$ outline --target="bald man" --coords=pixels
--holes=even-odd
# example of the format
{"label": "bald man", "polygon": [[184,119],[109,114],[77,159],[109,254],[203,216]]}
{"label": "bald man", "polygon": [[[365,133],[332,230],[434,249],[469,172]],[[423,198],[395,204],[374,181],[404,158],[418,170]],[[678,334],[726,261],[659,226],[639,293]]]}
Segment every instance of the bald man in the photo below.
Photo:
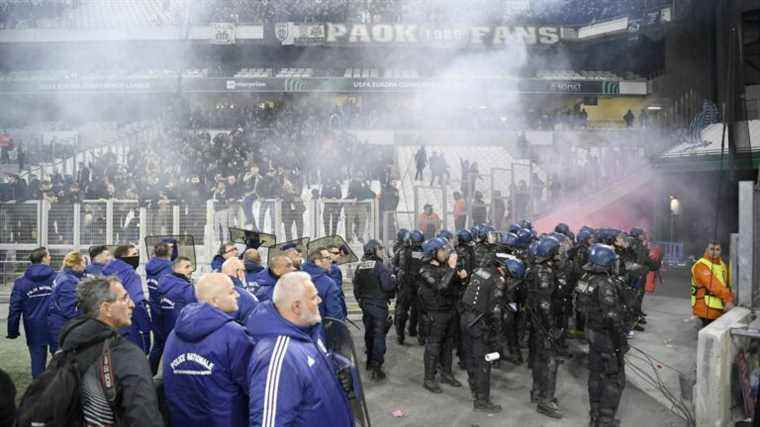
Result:
{"label": "bald man", "polygon": [[238,304],[239,308],[234,314],[235,319],[241,324],[244,324],[247,318],[255,308],[259,301],[252,293],[247,290],[244,285],[245,275],[245,269],[243,261],[237,258],[228,258],[222,265],[221,272],[226,275],[232,280],[235,290],[239,296]]}
{"label": "bald man", "polygon": [[246,280],[244,282],[246,289],[253,293],[255,293],[257,289],[256,275],[265,270],[265,269],[261,264],[261,256],[257,249],[250,248],[246,250],[243,256]]}
{"label": "bald man", "polygon": [[285,255],[280,255],[273,258],[270,263],[270,267],[260,272],[255,278],[258,288],[255,293],[260,302],[271,300],[275,285],[280,277],[285,274],[296,270],[291,259],[291,258]]}
{"label": "bald man", "polygon": [[249,365],[250,426],[274,426],[301,425],[317,427],[343,427],[354,426],[354,421],[346,395],[337,377],[336,369],[321,338],[320,327],[315,327],[321,320],[319,309],[320,298],[310,276],[302,272],[291,272],[282,276],[275,285],[271,301],[262,302],[245,325],[257,343]]}
{"label": "bald man", "polygon": [[254,348],[253,341],[243,326],[236,322],[233,315],[238,311],[238,295],[230,277],[222,273],[209,273],[202,276],[195,288],[197,302],[184,307],[177,321],[174,330],[167,339],[163,361],[164,386],[172,424],[188,426],[211,426],[220,425],[238,427],[247,426],[247,406],[249,386],[247,372],[247,367]]}

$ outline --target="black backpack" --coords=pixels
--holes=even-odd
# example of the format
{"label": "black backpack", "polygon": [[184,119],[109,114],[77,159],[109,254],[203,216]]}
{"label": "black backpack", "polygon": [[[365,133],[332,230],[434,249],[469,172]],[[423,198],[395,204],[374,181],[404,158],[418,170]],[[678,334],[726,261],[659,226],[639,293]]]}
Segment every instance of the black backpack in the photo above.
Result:
{"label": "black backpack", "polygon": [[[15,427],[81,427],[85,425],[82,408],[81,390],[82,376],[93,363],[98,363],[98,374],[103,391],[112,409],[116,398],[117,391],[115,377],[112,366],[111,349],[121,337],[115,334],[107,338],[100,338],[84,344],[76,348],[57,351],[44,372],[34,380],[24,393],[16,415]],[[102,343],[102,350],[98,352],[96,346]]]}

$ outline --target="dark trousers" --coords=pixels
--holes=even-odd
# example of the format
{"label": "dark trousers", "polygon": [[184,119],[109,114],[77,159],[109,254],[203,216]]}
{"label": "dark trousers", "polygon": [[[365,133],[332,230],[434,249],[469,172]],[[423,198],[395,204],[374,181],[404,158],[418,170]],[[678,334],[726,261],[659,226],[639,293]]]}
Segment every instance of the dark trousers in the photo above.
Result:
{"label": "dark trousers", "polygon": [[340,204],[329,203],[325,203],[323,210],[323,221],[324,225],[325,235],[330,236],[337,234],[337,226],[340,218],[341,206]]}
{"label": "dark trousers", "polygon": [[518,332],[519,325],[518,322],[518,312],[513,311],[507,307],[504,319],[503,332],[505,336],[505,340],[507,344],[508,351],[512,354],[520,355],[520,346]]}
{"label": "dark trousers", "polygon": [[419,315],[419,302],[417,294],[417,287],[409,284],[404,284],[399,293],[396,303],[395,320],[396,332],[399,337],[404,337],[407,320],[409,320],[409,335],[413,336],[417,335]]}
{"label": "dark trousers", "polygon": [[[303,215],[301,212],[294,210],[283,210],[283,216],[282,220],[285,231],[286,241],[292,240],[294,238],[299,238],[303,236],[304,224]],[[296,231],[296,235],[297,236],[293,237],[292,233],[293,225],[295,225]]]}
{"label": "dark trousers", "polygon": [[256,223],[253,212],[253,205],[257,197],[254,195],[247,195],[243,200],[243,209],[246,223],[249,223],[253,225],[253,230],[257,229]]}
{"label": "dark trousers", "polygon": [[531,331],[531,344],[530,344],[532,364],[531,366],[533,383],[531,393],[541,402],[547,403],[555,399],[557,371],[558,367],[553,346],[550,341],[549,337],[535,331]]}
{"label": "dark trousers", "polygon": [[417,165],[416,169],[415,180],[423,180],[424,178],[423,171],[424,173],[424,164],[423,166]]}
{"label": "dark trousers", "polygon": [[32,376],[34,378],[38,377],[44,371],[46,366],[48,349],[48,345],[44,344],[37,344],[33,345],[29,345],[28,347],[30,355]]}
{"label": "dark trousers", "polygon": [[468,375],[468,381],[470,389],[476,401],[490,401],[490,382],[491,364],[485,360],[485,355],[491,351],[488,336],[488,332],[487,328],[483,327],[484,322],[481,320],[472,325],[478,315],[471,312],[466,312],[461,315],[460,327],[463,346],[466,355],[465,360],[465,364]]}
{"label": "dark trousers", "polygon": [[455,224],[455,230],[458,231],[464,229],[466,225],[466,215],[462,215],[460,216],[455,216],[454,220]]}
{"label": "dark trousers", "polygon": [[449,311],[438,311],[426,312],[423,318],[423,327],[425,339],[424,364],[425,370],[425,380],[435,380],[436,368],[440,365],[442,374],[452,374],[452,357],[454,329],[460,327],[455,322],[455,317],[452,309]]}
{"label": "dark trousers", "polygon": [[363,316],[362,318],[365,331],[364,335],[366,350],[368,364],[380,366],[384,363],[384,355],[386,351],[386,341],[388,314],[388,307],[384,301],[371,301],[364,302],[361,306]]}
{"label": "dark trousers", "polygon": [[615,349],[610,338],[603,333],[592,330],[587,331],[589,346],[589,373],[588,386],[590,406],[590,417],[597,422],[596,426],[613,426],[618,406],[626,383],[624,358]]}

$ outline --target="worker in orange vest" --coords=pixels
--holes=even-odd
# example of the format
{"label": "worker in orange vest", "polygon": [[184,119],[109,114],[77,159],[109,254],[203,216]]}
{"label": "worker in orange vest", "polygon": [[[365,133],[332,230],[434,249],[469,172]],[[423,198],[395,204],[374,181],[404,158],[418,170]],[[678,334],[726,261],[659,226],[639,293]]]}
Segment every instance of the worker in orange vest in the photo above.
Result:
{"label": "worker in orange vest", "polygon": [[707,247],[703,256],[691,268],[691,302],[693,314],[701,319],[704,327],[733,307],[734,295],[731,288],[729,269],[721,257],[721,246],[719,242],[710,242]]}

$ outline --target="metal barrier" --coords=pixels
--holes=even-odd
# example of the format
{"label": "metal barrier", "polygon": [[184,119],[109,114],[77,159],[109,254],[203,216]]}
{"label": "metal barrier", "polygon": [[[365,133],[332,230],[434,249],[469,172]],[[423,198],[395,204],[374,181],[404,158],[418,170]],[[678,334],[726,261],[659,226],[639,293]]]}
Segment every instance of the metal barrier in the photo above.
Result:
{"label": "metal barrier", "polygon": [[315,199],[310,201],[307,213],[310,217],[305,232],[313,238],[336,234],[343,235],[350,244],[354,239],[364,241],[373,238],[380,238],[380,215],[378,211],[378,204],[375,199],[358,201],[350,199]]}
{"label": "metal barrier", "polygon": [[654,241],[650,244],[658,246],[662,249],[663,253],[663,262],[667,265],[681,265],[685,262],[684,251],[684,244],[681,242]]}
{"label": "metal barrier", "polygon": [[10,291],[14,281],[20,276],[22,275],[30,263],[29,261],[19,260],[12,260],[0,259],[0,292],[5,291]]}
{"label": "metal barrier", "polygon": [[42,221],[41,215],[42,211],[40,208],[41,201],[18,202],[0,204],[0,244],[9,244],[22,245],[33,247],[40,244],[41,237],[40,230],[40,225]]}

